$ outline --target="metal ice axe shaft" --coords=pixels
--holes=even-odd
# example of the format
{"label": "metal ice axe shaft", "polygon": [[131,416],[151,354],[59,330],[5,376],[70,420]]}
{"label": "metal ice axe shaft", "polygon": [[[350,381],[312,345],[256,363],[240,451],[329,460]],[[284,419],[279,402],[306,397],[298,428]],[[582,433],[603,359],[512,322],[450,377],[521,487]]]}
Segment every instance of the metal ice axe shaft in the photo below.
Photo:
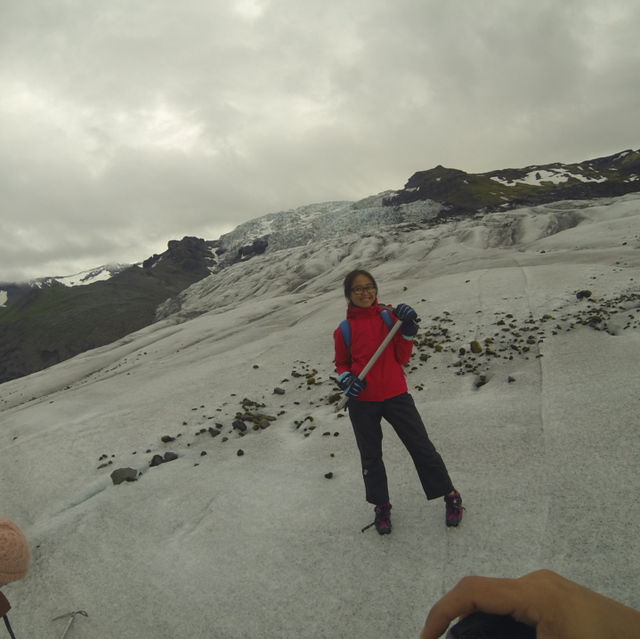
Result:
{"label": "metal ice axe shaft", "polygon": [[76,616],[80,614],[81,615],[88,617],[88,613],[83,610],[74,611],[66,614],[60,615],[52,620],[62,619],[61,618],[69,617],[68,623],[63,633],[59,639],[64,639],[67,635],[70,628],[74,621]]}
{"label": "metal ice axe shaft", "polygon": [[[358,379],[363,380],[392,339],[403,323],[401,321],[397,321],[390,330],[389,332],[372,356],[358,376]],[[342,410],[345,406],[349,398],[345,394],[338,403],[336,411]]]}

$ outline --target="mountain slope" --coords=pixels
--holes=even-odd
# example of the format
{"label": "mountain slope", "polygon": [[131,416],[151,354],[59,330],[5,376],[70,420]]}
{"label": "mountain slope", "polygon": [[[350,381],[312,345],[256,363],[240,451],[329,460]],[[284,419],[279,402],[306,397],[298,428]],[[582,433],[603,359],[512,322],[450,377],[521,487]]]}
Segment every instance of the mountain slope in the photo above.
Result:
{"label": "mountain slope", "polygon": [[[12,602],[11,620],[20,636],[42,637],[61,634],[65,621],[51,619],[71,610],[85,609],[89,616],[77,619],[73,632],[96,639],[210,637],[217,639],[386,636],[400,639],[417,636],[430,605],[467,573],[514,577],[541,567],[551,568],[632,606],[640,608],[640,505],[626,497],[639,491],[637,417],[640,406],[635,372],[640,354],[640,196],[634,194],[595,202],[565,202],[445,222],[429,228],[382,228],[259,255],[201,279],[184,292],[182,310],[109,345],[88,351],[44,371],[0,385],[0,476],[3,514],[23,526],[34,552],[28,577],[3,589]],[[382,302],[412,304],[422,317],[414,356],[406,371],[415,401],[465,500],[466,512],[460,529],[446,530],[442,500],[426,501],[408,455],[391,431],[385,431],[384,451],[392,491],[394,530],[387,538],[359,530],[372,519],[372,508],[364,499],[358,454],[348,418],[335,412],[331,333],[345,313],[341,279],[353,266],[371,267],[379,283]],[[110,473],[119,468],[134,468],[138,480],[114,486]],[[176,460],[151,467],[153,456],[174,452]],[[482,353],[471,352],[471,341],[482,344]]]}
{"label": "mountain slope", "polygon": [[180,242],[172,241],[164,254],[151,257],[140,266],[133,266],[120,270],[110,278],[87,285],[67,286],[55,279],[40,283],[35,288],[23,287],[0,312],[0,383],[43,369],[87,350],[107,344],[153,322],[157,306],[195,281],[209,275],[212,261],[211,247],[203,240],[195,238],[185,238]]}

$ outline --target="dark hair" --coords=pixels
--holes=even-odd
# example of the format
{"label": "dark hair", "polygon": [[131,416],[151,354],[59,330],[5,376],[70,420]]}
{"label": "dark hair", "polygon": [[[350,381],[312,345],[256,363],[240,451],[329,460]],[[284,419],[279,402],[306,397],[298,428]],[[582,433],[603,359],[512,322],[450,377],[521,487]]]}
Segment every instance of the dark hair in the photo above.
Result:
{"label": "dark hair", "polygon": [[362,275],[368,277],[377,288],[377,284],[374,277],[367,271],[360,269],[356,269],[347,274],[344,280],[343,287],[344,285],[344,294],[347,300],[350,300],[351,290],[354,281],[357,276]]}

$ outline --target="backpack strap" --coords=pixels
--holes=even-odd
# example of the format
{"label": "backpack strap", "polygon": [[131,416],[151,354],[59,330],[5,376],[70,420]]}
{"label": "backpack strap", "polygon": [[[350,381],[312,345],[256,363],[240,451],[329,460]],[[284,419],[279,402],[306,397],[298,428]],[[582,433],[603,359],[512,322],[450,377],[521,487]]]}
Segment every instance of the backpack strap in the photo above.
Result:
{"label": "backpack strap", "polygon": [[341,321],[339,326],[342,333],[343,339],[348,349],[351,345],[351,328],[348,320],[345,319]]}
{"label": "backpack strap", "polygon": [[390,331],[394,324],[394,321],[390,311],[388,308],[383,308],[380,312],[381,315],[386,324]]}

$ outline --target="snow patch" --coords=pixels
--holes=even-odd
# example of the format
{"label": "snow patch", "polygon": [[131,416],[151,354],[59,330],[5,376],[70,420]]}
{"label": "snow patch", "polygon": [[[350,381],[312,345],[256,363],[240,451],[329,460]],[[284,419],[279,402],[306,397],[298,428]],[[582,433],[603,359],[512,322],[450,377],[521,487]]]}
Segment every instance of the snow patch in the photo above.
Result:
{"label": "snow patch", "polygon": [[518,184],[524,184],[538,186],[550,182],[556,184],[565,183],[571,178],[576,179],[582,182],[592,182],[599,183],[608,181],[606,177],[588,177],[583,175],[570,172],[565,169],[552,170],[533,169],[522,178],[512,180],[508,180],[499,176],[491,176],[491,179],[505,186],[515,187]]}
{"label": "snow patch", "polygon": [[109,279],[114,275],[131,266],[127,264],[113,264],[109,265],[104,265],[88,271],[63,278],[58,278],[60,282],[68,286],[86,285],[101,281],[105,281]]}

